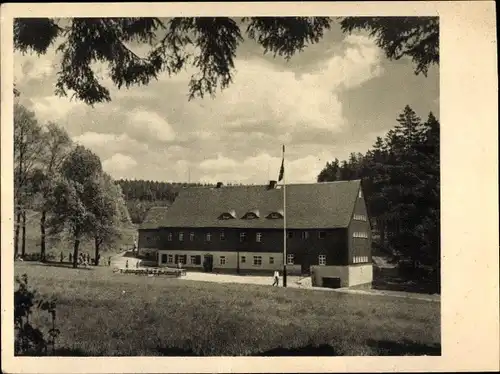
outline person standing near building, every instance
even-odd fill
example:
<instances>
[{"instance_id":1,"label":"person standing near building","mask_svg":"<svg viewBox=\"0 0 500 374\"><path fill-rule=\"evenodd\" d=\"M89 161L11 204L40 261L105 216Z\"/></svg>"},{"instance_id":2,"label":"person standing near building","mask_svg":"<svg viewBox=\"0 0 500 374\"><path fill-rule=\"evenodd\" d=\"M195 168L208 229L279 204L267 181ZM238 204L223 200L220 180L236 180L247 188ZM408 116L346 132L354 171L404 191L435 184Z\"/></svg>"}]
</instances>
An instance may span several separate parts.
<instances>
[{"instance_id":1,"label":"person standing near building","mask_svg":"<svg viewBox=\"0 0 500 374\"><path fill-rule=\"evenodd\" d=\"M279 286L279 271L277 270L275 270L273 278L274 278L273 286Z\"/></svg>"}]
</instances>

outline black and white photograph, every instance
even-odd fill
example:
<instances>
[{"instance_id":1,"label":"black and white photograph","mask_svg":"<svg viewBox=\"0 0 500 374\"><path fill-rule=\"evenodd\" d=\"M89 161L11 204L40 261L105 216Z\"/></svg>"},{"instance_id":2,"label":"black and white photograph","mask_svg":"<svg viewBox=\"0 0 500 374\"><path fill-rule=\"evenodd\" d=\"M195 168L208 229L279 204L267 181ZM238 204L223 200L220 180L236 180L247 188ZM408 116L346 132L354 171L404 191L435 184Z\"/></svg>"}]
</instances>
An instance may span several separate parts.
<instances>
[{"instance_id":1,"label":"black and white photograph","mask_svg":"<svg viewBox=\"0 0 500 374\"><path fill-rule=\"evenodd\" d=\"M11 263L13 274L13 357L266 357L443 356L442 260L443 136L441 117L442 48L440 15L351 15L263 16L258 13L244 16L131 16L14 17L12 21L12 165L11 220L1 230L12 234L8 250L2 241L2 260ZM8 199L2 186L2 204Z\"/></svg>"}]
</instances>

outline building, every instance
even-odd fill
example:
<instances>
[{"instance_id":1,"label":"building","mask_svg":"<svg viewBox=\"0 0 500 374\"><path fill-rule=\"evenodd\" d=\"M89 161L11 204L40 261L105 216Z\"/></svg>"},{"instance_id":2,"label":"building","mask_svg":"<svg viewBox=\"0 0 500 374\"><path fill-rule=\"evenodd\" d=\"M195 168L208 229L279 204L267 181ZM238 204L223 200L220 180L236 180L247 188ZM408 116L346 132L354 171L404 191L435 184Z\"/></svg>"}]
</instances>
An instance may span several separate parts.
<instances>
[{"instance_id":1,"label":"building","mask_svg":"<svg viewBox=\"0 0 500 374\"><path fill-rule=\"evenodd\" d=\"M281 271L283 267L284 218L283 213L283 187L272 180L269 185L251 186L224 186L220 183L211 188L197 187L182 190L170 208L152 208L139 231L139 250L152 249L157 251L158 266L175 266L180 262L184 268L197 268L204 271L249 273ZM371 230L360 180L286 185L286 233L287 253L286 258L288 274L311 274L315 286L342 287L371 284L373 275L371 252Z\"/></svg>"}]
</instances>

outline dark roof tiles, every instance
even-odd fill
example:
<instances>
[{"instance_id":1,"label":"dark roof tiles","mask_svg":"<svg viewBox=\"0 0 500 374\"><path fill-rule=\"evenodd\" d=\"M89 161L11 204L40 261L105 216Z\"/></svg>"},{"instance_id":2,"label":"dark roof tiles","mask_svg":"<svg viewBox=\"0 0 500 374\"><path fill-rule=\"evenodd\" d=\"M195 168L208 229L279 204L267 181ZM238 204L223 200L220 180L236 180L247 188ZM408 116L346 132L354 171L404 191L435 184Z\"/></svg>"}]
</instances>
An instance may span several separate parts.
<instances>
[{"instance_id":1,"label":"dark roof tiles","mask_svg":"<svg viewBox=\"0 0 500 374\"><path fill-rule=\"evenodd\" d=\"M283 220L266 218L271 212L281 212L283 208L283 191L281 187L269 190L267 185L259 186L229 186L218 188L186 188L181 191L172 205L168 210L160 208L152 213L152 219L158 227L194 227L275 228L283 228ZM287 227L291 229L322 228L346 228L350 221L360 186L360 179L351 181L329 182L309 184L294 184L286 185L286 211ZM218 219L223 212L235 211L237 217L241 217L247 213L258 209L261 218L248 220L238 218L230 220L224 220ZM159 214L163 214L162 219L158 220ZM150 227L152 222L148 222L146 226Z\"/></svg>"}]
</instances>

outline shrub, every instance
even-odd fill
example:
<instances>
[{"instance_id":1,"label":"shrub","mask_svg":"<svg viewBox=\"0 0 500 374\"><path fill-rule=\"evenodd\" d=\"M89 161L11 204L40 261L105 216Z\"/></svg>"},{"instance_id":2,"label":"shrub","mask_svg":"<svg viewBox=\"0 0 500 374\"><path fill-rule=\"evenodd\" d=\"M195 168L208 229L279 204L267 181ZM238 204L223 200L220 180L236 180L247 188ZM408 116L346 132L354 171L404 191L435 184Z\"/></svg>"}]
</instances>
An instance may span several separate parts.
<instances>
[{"instance_id":1,"label":"shrub","mask_svg":"<svg viewBox=\"0 0 500 374\"><path fill-rule=\"evenodd\" d=\"M55 299L49 300L40 299L35 291L29 288L27 274L15 278L18 288L14 293L14 318L15 340L14 347L15 355L31 355L36 356L48 354L48 347L52 346L52 354L55 354L55 341L60 332L55 326L56 316L56 312L55 307L56 303ZM33 326L30 321L30 317L35 307L50 314L52 325L48 332L47 338L40 329Z\"/></svg>"}]
</instances>

